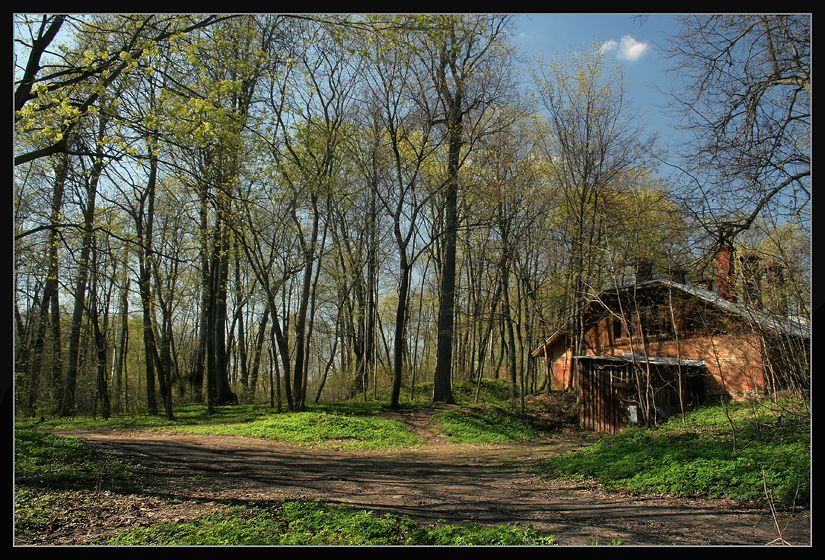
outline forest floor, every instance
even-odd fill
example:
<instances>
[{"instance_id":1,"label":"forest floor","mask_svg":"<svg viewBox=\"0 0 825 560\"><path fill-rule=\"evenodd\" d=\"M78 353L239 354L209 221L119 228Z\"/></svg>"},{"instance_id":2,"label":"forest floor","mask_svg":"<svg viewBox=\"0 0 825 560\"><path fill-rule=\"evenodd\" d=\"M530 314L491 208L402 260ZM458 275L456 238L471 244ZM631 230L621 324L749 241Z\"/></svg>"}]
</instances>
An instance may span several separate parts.
<instances>
[{"instance_id":1,"label":"forest floor","mask_svg":"<svg viewBox=\"0 0 825 560\"><path fill-rule=\"evenodd\" d=\"M287 500L317 500L385 513L404 514L421 524L471 522L481 525L519 523L556 536L558 545L606 544L618 538L626 545L766 545L778 538L777 524L788 544L810 545L810 510L780 511L775 519L769 508L730 501L632 495L605 490L594 484L540 478L534 471L533 463L554 454L578 448L598 439L598 435L565 427L545 439L510 444L474 445L449 443L428 421L438 409L415 409L383 414L403 422L425 439L425 444L396 450L346 450L297 446L255 438L192 435L134 431L63 431L98 447L108 455L137 463L137 490L126 494L102 482L96 492L60 490L67 514L50 525L47 534L16 534L16 545L54 544L75 545L91 543L119 529L165 521L182 521L233 504L262 504Z\"/></svg>"}]
</instances>

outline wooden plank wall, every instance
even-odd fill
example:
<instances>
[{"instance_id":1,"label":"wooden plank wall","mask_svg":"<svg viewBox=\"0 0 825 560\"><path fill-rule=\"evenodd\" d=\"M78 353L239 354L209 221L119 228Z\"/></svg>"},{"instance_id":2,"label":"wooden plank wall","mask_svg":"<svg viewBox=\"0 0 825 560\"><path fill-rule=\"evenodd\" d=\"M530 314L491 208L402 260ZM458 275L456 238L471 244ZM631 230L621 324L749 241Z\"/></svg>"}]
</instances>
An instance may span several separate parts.
<instances>
[{"instance_id":1,"label":"wooden plank wall","mask_svg":"<svg viewBox=\"0 0 825 560\"><path fill-rule=\"evenodd\" d=\"M626 423L624 413L620 406L620 394L611 384L609 371L592 369L586 366L581 373L581 387L582 397L580 411L580 426L585 429L613 434L621 430Z\"/></svg>"}]
</instances>

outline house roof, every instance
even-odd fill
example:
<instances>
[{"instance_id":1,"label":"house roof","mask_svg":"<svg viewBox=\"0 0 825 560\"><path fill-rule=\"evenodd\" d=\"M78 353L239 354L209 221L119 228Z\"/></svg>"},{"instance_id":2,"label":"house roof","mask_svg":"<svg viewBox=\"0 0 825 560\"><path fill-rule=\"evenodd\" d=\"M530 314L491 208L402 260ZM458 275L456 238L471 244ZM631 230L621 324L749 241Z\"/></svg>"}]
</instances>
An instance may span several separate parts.
<instances>
[{"instance_id":1,"label":"house roof","mask_svg":"<svg viewBox=\"0 0 825 560\"><path fill-rule=\"evenodd\" d=\"M636 284L632 284L603 291L602 294L618 290L627 291L634 287L654 286L659 285L676 289L713 304L727 312L747 319L757 324L758 326L776 331L782 334L789 334L804 337L810 337L810 327L807 321L803 321L798 317L778 318L741 303L731 302L708 290L664 279L653 279Z\"/></svg>"},{"instance_id":2,"label":"house roof","mask_svg":"<svg viewBox=\"0 0 825 560\"><path fill-rule=\"evenodd\" d=\"M787 334L806 338L810 338L810 324L807 318L796 316L797 317L778 318L743 304L729 301L720 297L718 294L698 287L680 283L666 279L651 279L631 284L616 287L601 291L599 297L606 295L612 295L618 292L627 292L633 289L642 289L650 287L666 287L675 289L712 304L720 309L733 315L742 317L761 327L775 331L781 334ZM537 357L543 355L544 349L558 341L562 335L567 335L567 329L564 325L541 345L531 352L531 357Z\"/></svg>"},{"instance_id":3,"label":"house roof","mask_svg":"<svg viewBox=\"0 0 825 560\"><path fill-rule=\"evenodd\" d=\"M705 360L682 359L668 356L658 356L624 353L620 356L602 355L586 355L574 356L573 359L581 359L627 363L636 362L647 363L655 365L671 365L694 366L705 366Z\"/></svg>"},{"instance_id":4,"label":"house roof","mask_svg":"<svg viewBox=\"0 0 825 560\"><path fill-rule=\"evenodd\" d=\"M563 337L567 335L567 330L562 328L558 330L546 340L544 344L541 345L533 351L531 353L531 357L537 357L543 354L544 349L550 346Z\"/></svg>"}]
</instances>

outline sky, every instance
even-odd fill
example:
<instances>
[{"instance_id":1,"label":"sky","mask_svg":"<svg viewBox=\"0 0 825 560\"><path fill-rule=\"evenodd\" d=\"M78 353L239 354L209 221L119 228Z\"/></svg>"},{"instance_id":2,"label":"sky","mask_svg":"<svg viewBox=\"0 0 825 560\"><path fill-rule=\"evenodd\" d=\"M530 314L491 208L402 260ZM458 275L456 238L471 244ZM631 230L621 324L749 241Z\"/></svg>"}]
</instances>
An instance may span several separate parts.
<instances>
[{"instance_id":1,"label":"sky","mask_svg":"<svg viewBox=\"0 0 825 560\"><path fill-rule=\"evenodd\" d=\"M674 15L651 15L645 18L636 18L634 14L517 14L513 36L523 54L531 60L542 51L546 62L557 56L564 58L574 51L590 49L599 43L608 60L621 66L627 88L627 101L651 133L656 133L664 149L681 135L675 128L675 119L667 110L669 98L664 92L673 86L673 75L666 72L670 62L664 58L661 50L668 42L667 35L676 33L680 28ZM659 176L668 170L660 167Z\"/></svg>"}]
</instances>

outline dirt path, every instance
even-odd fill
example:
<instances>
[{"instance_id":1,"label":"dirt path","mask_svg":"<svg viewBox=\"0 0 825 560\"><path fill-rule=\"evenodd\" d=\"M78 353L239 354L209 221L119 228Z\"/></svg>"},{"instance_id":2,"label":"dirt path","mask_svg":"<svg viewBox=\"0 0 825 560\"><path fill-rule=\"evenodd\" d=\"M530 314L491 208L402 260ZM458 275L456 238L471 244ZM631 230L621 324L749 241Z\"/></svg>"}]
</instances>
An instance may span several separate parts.
<instances>
[{"instance_id":1,"label":"dirt path","mask_svg":"<svg viewBox=\"0 0 825 560\"><path fill-rule=\"evenodd\" d=\"M589 436L573 431L553 438L511 445L477 446L449 444L430 429L425 413L407 412L397 416L428 440L424 445L401 450L349 451L301 447L252 438L132 432L74 432L70 433L114 455L138 461L143 491L134 497L139 505L105 507L106 500L113 500L115 493L102 490L95 506L104 509L106 521L88 520L83 537L66 530L62 540L76 543L114 527L165 519L181 519L213 509L225 503L294 499L313 499L405 515L425 524L440 521L492 524L516 522L556 535L560 545L585 545L617 538L630 545L690 544L695 545L766 545L778 536L769 509L749 507L734 502L633 496L603 491L591 485L542 480L530 471L534 460L581 446ZM783 512L778 519L786 540L796 545L810 543L810 512Z\"/></svg>"}]
</instances>

